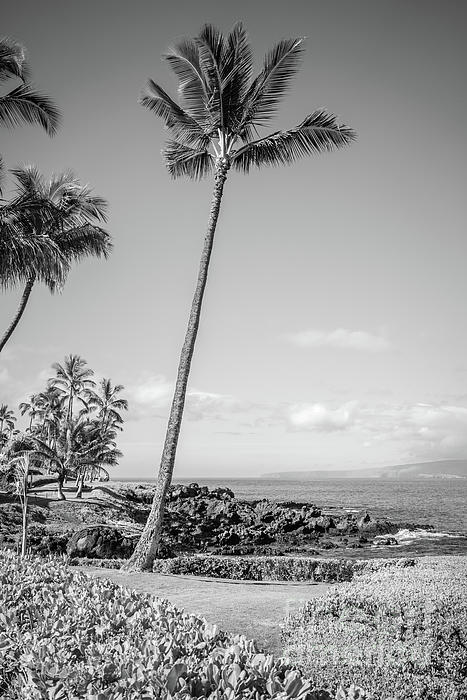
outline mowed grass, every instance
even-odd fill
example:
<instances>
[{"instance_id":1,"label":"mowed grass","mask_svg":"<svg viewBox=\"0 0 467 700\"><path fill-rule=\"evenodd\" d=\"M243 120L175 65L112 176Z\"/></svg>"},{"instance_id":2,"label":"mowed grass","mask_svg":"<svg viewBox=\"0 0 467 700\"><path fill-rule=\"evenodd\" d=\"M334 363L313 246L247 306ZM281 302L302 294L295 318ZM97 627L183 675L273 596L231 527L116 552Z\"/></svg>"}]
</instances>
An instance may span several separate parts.
<instances>
[{"instance_id":1,"label":"mowed grass","mask_svg":"<svg viewBox=\"0 0 467 700\"><path fill-rule=\"evenodd\" d=\"M253 584L233 583L226 581L203 581L186 577L168 576L152 573L128 573L120 570L83 567L81 570L90 575L108 579L124 587L141 592L153 594L167 599L179 608L205 618L227 632L244 635L257 641L258 645L271 653L281 654L281 625L285 617L297 611L308 600L324 594L329 588L331 584L290 584L284 585L257 583Z\"/></svg>"}]
</instances>

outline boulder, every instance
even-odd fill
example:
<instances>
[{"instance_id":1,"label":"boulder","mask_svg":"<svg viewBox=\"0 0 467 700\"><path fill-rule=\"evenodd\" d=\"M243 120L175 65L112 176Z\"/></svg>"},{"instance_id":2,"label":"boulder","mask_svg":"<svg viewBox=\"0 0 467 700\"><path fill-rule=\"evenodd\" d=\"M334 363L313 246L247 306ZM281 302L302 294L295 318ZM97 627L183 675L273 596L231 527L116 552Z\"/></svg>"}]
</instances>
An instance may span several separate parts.
<instances>
[{"instance_id":1,"label":"boulder","mask_svg":"<svg viewBox=\"0 0 467 700\"><path fill-rule=\"evenodd\" d=\"M357 524L358 528L361 529L365 528L373 521L370 515L367 511L358 519Z\"/></svg>"},{"instance_id":2,"label":"boulder","mask_svg":"<svg viewBox=\"0 0 467 700\"><path fill-rule=\"evenodd\" d=\"M102 559L125 558L130 557L140 536L140 533L123 533L114 527L94 525L80 530L74 533L67 545L67 554L71 557L80 557Z\"/></svg>"},{"instance_id":3,"label":"boulder","mask_svg":"<svg viewBox=\"0 0 467 700\"><path fill-rule=\"evenodd\" d=\"M315 519L314 523L314 527L317 532L327 532L331 528L335 528L335 523L332 517L328 515L324 516L321 516Z\"/></svg>"},{"instance_id":4,"label":"boulder","mask_svg":"<svg viewBox=\"0 0 467 700\"><path fill-rule=\"evenodd\" d=\"M378 546L383 546L398 545L398 541L393 537L379 537L374 539L374 544Z\"/></svg>"},{"instance_id":5,"label":"boulder","mask_svg":"<svg viewBox=\"0 0 467 700\"><path fill-rule=\"evenodd\" d=\"M211 490L210 495L220 499L232 499L234 498L234 494L232 490L228 488L220 487L218 487Z\"/></svg>"}]
</instances>

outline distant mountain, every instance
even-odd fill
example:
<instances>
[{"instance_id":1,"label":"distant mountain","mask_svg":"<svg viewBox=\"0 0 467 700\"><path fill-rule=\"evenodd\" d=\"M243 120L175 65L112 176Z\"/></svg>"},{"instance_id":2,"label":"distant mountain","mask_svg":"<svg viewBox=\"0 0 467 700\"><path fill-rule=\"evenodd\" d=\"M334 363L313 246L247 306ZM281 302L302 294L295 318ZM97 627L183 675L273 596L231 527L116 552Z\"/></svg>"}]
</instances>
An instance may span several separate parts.
<instances>
[{"instance_id":1,"label":"distant mountain","mask_svg":"<svg viewBox=\"0 0 467 700\"><path fill-rule=\"evenodd\" d=\"M467 459L463 460L449 460L425 462L391 466L369 469L327 471L319 470L265 473L260 478L299 480L306 480L336 478L363 478L407 480L420 479L448 479L467 478Z\"/></svg>"}]
</instances>

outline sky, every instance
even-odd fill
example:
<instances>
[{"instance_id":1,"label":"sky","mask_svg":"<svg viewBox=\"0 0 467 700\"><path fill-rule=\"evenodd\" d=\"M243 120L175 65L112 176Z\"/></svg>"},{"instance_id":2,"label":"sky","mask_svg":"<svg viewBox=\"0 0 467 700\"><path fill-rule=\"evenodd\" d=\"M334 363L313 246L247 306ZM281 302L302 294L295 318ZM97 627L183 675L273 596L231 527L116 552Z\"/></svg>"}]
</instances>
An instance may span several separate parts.
<instances>
[{"instance_id":1,"label":"sky","mask_svg":"<svg viewBox=\"0 0 467 700\"><path fill-rule=\"evenodd\" d=\"M35 85L55 99L64 114L61 129L52 140L36 126L1 131L0 151L9 167L33 162L47 175L69 169L109 202L109 230L115 246L109 261L85 261L72 270L61 296L37 286L17 331L0 358L0 401L13 406L44 387L53 363L70 353L82 355L97 374L125 385L130 408L119 444L125 455L113 473L115 477L156 477L176 372L209 212L212 183L170 179L159 154L166 137L160 121L137 101L149 76L176 96L176 80L160 57L175 40L196 34L206 21L228 31L238 19L246 25L260 70L264 53L282 38L305 36L307 49L300 73L271 130L292 127L317 108L326 108L358 132L358 140L348 148L300 161L292 166L231 175L226 183L179 445L175 476L249 477L272 471L337 470L467 457L467 364L465 192L467 153L465 126L466 4L449 0L339 0L329 3L306 0L161 2L101 0L76 3L23 1L3 7L1 32L26 45ZM19 302L21 288L0 295L0 328L6 328Z\"/></svg>"}]
</instances>

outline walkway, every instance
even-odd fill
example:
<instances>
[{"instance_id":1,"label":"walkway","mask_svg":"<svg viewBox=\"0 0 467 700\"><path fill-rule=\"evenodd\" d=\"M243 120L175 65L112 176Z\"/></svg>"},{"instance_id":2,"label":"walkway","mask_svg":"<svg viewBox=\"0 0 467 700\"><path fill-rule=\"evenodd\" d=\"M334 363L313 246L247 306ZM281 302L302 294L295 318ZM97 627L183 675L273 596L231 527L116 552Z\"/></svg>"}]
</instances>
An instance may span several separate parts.
<instances>
[{"instance_id":1,"label":"walkway","mask_svg":"<svg viewBox=\"0 0 467 700\"><path fill-rule=\"evenodd\" d=\"M280 626L284 617L298 609L305 601L323 594L331 584L284 583L280 584L265 582L247 583L189 577L173 576L149 573L129 573L118 570L86 567L79 567L81 571L90 575L108 578L120 585L139 591L149 593L168 599L175 605L218 625L220 629L255 639L261 647L275 654L280 654Z\"/></svg>"}]
</instances>

